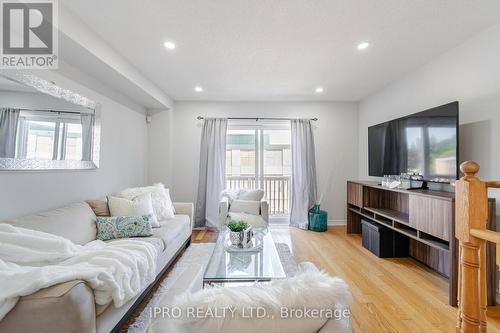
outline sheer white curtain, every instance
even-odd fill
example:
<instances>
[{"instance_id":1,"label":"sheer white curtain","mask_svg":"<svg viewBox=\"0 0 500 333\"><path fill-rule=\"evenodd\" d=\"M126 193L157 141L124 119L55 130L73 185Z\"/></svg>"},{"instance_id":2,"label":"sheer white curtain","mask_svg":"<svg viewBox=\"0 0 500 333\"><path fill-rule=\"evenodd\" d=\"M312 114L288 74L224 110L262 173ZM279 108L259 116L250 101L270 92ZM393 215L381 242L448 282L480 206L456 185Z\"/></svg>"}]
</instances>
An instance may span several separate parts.
<instances>
[{"instance_id":1,"label":"sheer white curtain","mask_svg":"<svg viewBox=\"0 0 500 333\"><path fill-rule=\"evenodd\" d=\"M302 229L308 230L308 210L317 202L317 183L316 178L315 147L311 121L304 119L291 120L291 139L292 161L291 197L290 210L290 225Z\"/></svg>"},{"instance_id":2,"label":"sheer white curtain","mask_svg":"<svg viewBox=\"0 0 500 333\"><path fill-rule=\"evenodd\" d=\"M219 228L219 205L221 193L225 186L225 168L226 146L227 118L204 118L201 138L199 176L197 201L196 204L195 227L201 227L206 226Z\"/></svg>"},{"instance_id":3,"label":"sheer white curtain","mask_svg":"<svg viewBox=\"0 0 500 333\"><path fill-rule=\"evenodd\" d=\"M6 108L2 108L0 111L0 158L14 158L15 156L16 136L19 119L20 111L19 109Z\"/></svg>"},{"instance_id":4,"label":"sheer white curtain","mask_svg":"<svg viewBox=\"0 0 500 333\"><path fill-rule=\"evenodd\" d=\"M93 135L94 115L89 113L81 113L82 135L82 161L92 161L92 141Z\"/></svg>"}]
</instances>

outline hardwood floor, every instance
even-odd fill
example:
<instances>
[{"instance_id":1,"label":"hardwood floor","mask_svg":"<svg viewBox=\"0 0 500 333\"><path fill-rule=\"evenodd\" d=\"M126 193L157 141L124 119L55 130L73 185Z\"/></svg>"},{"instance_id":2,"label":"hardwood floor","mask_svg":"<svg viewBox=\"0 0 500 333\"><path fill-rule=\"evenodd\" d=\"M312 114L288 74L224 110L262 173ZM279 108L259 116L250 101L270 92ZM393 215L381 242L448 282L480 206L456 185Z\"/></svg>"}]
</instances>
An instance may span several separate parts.
<instances>
[{"instance_id":1,"label":"hardwood floor","mask_svg":"<svg viewBox=\"0 0 500 333\"><path fill-rule=\"evenodd\" d=\"M448 280L414 260L409 258L380 259L362 247L360 235L346 234L345 227L331 227L325 234L284 227L271 228L275 242L286 242L290 247L297 262L310 261L332 275L341 277L349 284L353 297L351 316L355 332L454 332L456 319L456 308L448 306ZM488 308L488 332L500 332L500 306ZM215 232L200 230L193 233L193 242L214 242L217 236Z\"/></svg>"}]
</instances>

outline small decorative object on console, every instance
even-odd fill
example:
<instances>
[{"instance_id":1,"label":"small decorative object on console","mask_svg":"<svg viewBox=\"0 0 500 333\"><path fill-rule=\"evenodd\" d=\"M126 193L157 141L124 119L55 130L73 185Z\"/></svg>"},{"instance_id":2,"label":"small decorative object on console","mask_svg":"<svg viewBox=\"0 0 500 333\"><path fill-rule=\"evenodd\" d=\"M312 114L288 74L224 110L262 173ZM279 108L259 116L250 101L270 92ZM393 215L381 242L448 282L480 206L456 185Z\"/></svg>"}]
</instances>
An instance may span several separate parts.
<instances>
[{"instance_id":1,"label":"small decorative object on console","mask_svg":"<svg viewBox=\"0 0 500 333\"><path fill-rule=\"evenodd\" d=\"M391 179L388 185L388 187L392 189L400 187L402 183L401 180L400 176L396 175L397 176L391 176Z\"/></svg>"},{"instance_id":2,"label":"small decorative object on console","mask_svg":"<svg viewBox=\"0 0 500 333\"><path fill-rule=\"evenodd\" d=\"M401 176L397 175L384 175L381 185L384 187L391 188L391 189L400 187L402 183L401 180Z\"/></svg>"}]
</instances>

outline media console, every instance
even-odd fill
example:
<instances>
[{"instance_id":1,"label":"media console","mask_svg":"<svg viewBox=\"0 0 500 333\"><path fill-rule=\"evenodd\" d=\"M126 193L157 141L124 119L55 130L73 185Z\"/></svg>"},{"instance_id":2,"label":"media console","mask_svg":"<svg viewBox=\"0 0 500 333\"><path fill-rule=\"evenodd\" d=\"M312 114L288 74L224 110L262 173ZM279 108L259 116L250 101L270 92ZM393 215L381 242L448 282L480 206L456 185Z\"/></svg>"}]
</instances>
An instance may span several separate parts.
<instances>
[{"instance_id":1,"label":"media console","mask_svg":"<svg viewBox=\"0 0 500 333\"><path fill-rule=\"evenodd\" d=\"M449 279L449 305L457 306L458 267L458 242L454 236L455 193L429 190L416 190L392 189L380 186L377 182L365 181L347 181L347 233L361 233L361 219L367 219L387 227L407 237L409 249L408 250L409 256L428 266ZM488 305L495 305L495 245L488 243L487 252L487 269ZM491 230L496 230L496 216L495 199L489 199L489 217L487 228Z\"/></svg>"}]
</instances>

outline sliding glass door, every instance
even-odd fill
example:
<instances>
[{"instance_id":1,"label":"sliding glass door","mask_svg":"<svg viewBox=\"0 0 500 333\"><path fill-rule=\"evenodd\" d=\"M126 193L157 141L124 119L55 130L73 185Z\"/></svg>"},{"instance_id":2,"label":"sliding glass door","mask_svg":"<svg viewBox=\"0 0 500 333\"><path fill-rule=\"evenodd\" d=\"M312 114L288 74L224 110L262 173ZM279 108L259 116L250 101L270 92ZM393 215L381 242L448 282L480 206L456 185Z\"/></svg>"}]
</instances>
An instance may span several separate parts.
<instances>
[{"instance_id":1,"label":"sliding glass door","mask_svg":"<svg viewBox=\"0 0 500 333\"><path fill-rule=\"evenodd\" d=\"M265 191L265 195L269 203L270 215L277 216L287 216L289 212L289 194L291 175L291 135L288 121L278 124L256 125L233 125L228 127L226 153L226 188L231 189L239 189L243 188L252 189L260 188Z\"/></svg>"}]
</instances>

